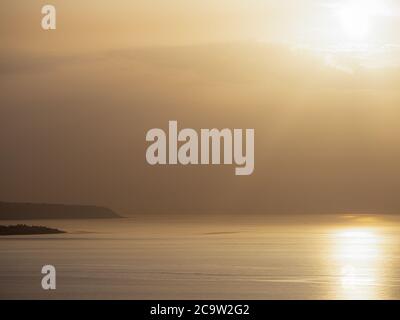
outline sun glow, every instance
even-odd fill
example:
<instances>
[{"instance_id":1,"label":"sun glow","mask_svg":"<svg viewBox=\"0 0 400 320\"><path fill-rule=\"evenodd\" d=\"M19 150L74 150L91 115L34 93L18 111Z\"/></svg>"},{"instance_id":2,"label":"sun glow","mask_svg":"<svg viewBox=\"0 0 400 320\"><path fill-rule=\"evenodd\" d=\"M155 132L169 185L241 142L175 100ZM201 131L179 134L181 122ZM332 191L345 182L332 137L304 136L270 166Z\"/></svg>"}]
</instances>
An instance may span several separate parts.
<instances>
[{"instance_id":1,"label":"sun glow","mask_svg":"<svg viewBox=\"0 0 400 320\"><path fill-rule=\"evenodd\" d=\"M344 2L337 7L336 14L339 19L341 27L346 35L348 37L352 39L365 39L368 35L371 30L372 25L374 17L383 13L386 11L386 8L382 1L374 0L352 0Z\"/></svg>"}]
</instances>

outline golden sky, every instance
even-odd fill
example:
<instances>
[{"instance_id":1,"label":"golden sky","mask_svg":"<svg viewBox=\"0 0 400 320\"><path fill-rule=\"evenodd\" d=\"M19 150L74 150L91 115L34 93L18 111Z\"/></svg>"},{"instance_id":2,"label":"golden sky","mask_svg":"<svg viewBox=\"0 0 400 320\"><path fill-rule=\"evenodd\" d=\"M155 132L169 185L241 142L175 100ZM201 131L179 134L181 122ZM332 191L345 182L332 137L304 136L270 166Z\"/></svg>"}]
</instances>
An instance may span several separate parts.
<instances>
[{"instance_id":1,"label":"golden sky","mask_svg":"<svg viewBox=\"0 0 400 320\"><path fill-rule=\"evenodd\" d=\"M288 43L294 45L307 45L320 48L353 44L395 45L399 43L399 37L396 31L399 26L399 2L392 0L249 0L222 0L218 1L206 0L166 0L119 0L111 2L106 0L90 1L52 1L58 10L58 31L50 36L40 31L40 8L46 1L23 1L4 0L1 6L7 10L1 10L1 33L6 46L38 50L48 47L49 38L57 44L58 49L78 50L84 48L95 49L101 47L129 47L141 45L174 45L237 41L259 41Z\"/></svg>"},{"instance_id":2,"label":"golden sky","mask_svg":"<svg viewBox=\"0 0 400 320\"><path fill-rule=\"evenodd\" d=\"M58 17L56 31L43 31L40 27L42 1L3 0L0 15L0 101L0 147L7 156L0 159L0 192L2 200L21 201L101 204L127 212L199 211L306 212L398 212L400 208L397 192L400 188L400 112L397 108L400 104L400 17L398 1L371 1L313 0L237 0L105 1L53 1ZM256 172L246 179L232 177L230 167L149 167L145 162L145 133L152 127L166 128L168 120L177 120L183 126L194 128L256 128Z\"/></svg>"}]
</instances>

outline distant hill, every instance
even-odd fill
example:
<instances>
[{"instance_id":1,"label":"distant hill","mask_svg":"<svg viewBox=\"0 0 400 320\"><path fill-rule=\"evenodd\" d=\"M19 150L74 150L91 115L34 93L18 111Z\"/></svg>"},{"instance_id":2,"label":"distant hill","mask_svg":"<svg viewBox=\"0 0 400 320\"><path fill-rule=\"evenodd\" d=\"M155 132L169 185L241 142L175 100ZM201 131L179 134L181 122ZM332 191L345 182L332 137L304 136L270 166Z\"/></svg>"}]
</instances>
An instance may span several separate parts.
<instances>
[{"instance_id":1,"label":"distant hill","mask_svg":"<svg viewBox=\"0 0 400 320\"><path fill-rule=\"evenodd\" d=\"M101 219L122 218L110 209L104 207L80 205L45 204L33 203L18 203L0 202L0 220L22 220L45 219Z\"/></svg>"}]
</instances>

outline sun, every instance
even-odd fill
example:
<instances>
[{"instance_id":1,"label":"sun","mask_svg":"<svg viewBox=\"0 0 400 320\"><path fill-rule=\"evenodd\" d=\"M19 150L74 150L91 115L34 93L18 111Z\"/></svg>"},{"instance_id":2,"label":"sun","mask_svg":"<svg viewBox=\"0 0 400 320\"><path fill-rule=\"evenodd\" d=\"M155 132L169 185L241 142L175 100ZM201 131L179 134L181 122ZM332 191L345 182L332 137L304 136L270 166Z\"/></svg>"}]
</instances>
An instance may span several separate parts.
<instances>
[{"instance_id":1,"label":"sun","mask_svg":"<svg viewBox=\"0 0 400 320\"><path fill-rule=\"evenodd\" d=\"M344 1L337 7L336 14L339 19L341 27L346 36L352 39L365 39L370 32L373 21L374 16L380 13L385 9L384 5L382 1L374 0L350 0L348 1Z\"/></svg>"}]
</instances>

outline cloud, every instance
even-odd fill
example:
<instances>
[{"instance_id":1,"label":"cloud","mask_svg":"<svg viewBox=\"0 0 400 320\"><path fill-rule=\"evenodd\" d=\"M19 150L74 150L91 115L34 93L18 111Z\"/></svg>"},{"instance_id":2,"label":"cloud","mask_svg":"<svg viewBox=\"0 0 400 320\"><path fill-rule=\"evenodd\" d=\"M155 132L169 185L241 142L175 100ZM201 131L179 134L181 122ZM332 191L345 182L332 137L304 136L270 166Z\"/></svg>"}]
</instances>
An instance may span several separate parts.
<instances>
[{"instance_id":1,"label":"cloud","mask_svg":"<svg viewBox=\"0 0 400 320\"><path fill-rule=\"evenodd\" d=\"M398 212L400 204L397 196L400 154L398 146L400 131L398 106L400 71L395 68L369 70L360 66L352 75L326 65L321 58L306 50L294 50L281 46L242 43L196 46L152 47L100 52L94 55L34 56L19 54L7 58L12 68L1 78L0 147L5 153L0 166L0 192L5 200L74 203L93 203L109 206L127 213L187 212L191 214L210 212L304 213L315 212ZM254 128L256 132L255 173L247 179L239 179L232 175L232 167L149 167L145 161L145 133L152 128L166 128L168 120L177 120L182 127L201 128Z\"/></svg>"},{"instance_id":2,"label":"cloud","mask_svg":"<svg viewBox=\"0 0 400 320\"><path fill-rule=\"evenodd\" d=\"M33 53L22 51L2 51L0 54L0 76L4 76L14 74L27 74L47 72L72 63L81 63L89 60L90 56L72 55L54 55L46 53L42 54L38 53Z\"/></svg>"}]
</instances>

